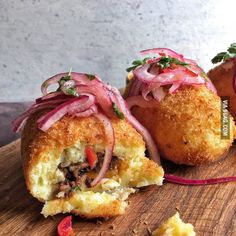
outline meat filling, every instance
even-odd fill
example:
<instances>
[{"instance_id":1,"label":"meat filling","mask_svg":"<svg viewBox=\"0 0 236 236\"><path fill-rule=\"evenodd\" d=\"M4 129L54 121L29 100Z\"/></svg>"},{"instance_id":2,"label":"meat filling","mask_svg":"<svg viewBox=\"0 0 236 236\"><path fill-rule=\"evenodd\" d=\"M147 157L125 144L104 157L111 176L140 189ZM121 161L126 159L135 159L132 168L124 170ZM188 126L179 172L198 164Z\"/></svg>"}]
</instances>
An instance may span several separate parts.
<instances>
[{"instance_id":1,"label":"meat filling","mask_svg":"<svg viewBox=\"0 0 236 236\"><path fill-rule=\"evenodd\" d=\"M57 197L59 198L68 197L73 191L80 190L82 186L89 187L87 188L91 187L91 183L93 179L90 178L87 174L91 169L89 164L86 160L85 162L80 162L72 164L67 163L63 162L59 164L58 168L63 172L65 179L64 181L58 183L58 190ZM97 155L97 161L95 167L92 169L97 173L99 173L100 168L101 169L104 157L104 153L100 152L99 152L95 154ZM113 157L110 165L110 169L114 169L116 168L117 158Z\"/></svg>"},{"instance_id":2,"label":"meat filling","mask_svg":"<svg viewBox=\"0 0 236 236\"><path fill-rule=\"evenodd\" d=\"M67 166L66 163L61 163L58 168L63 172L65 179L64 181L59 183L59 192L58 197L64 197L69 196L72 191L75 190L80 189L81 186L86 185L88 188L89 186L91 181L89 177L88 177L86 173L90 170L89 164L86 162L82 162L84 163L78 163Z\"/></svg>"}]
</instances>

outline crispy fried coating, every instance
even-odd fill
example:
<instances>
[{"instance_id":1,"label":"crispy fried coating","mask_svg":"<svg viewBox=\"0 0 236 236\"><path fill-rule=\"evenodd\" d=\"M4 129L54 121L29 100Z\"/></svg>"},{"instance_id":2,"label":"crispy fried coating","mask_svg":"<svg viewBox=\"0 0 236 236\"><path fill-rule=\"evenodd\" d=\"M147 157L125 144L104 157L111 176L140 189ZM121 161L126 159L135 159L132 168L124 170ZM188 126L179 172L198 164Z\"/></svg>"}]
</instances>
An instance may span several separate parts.
<instances>
[{"instance_id":1,"label":"crispy fried coating","mask_svg":"<svg viewBox=\"0 0 236 236\"><path fill-rule=\"evenodd\" d=\"M127 121L116 118L111 119L115 135L115 146L113 152L113 156L117 157L116 168L110 170L106 173L106 177L112 181L112 188L105 187L101 184L93 188L88 188L83 191L75 191L68 197L59 199L54 196L58 188L58 183L63 180L62 173L59 171L58 166L64 158L62 154L65 149L73 149L76 145L79 147L92 146L96 152L104 152L105 148L107 142L103 125L98 119L92 116L85 118L78 118L69 116L65 116L57 122L46 132L40 131L36 126L36 120L47 111L36 113L29 118L22 133L22 146L21 151L24 173L27 187L31 194L39 200L45 203L42 213L46 216L61 213L71 212L88 218L99 217L108 217L123 214L127 205L125 201L128 198L129 194L134 192L133 187L140 187L152 184L162 185L163 176L163 169L151 160L145 157L145 144L142 137ZM83 148L76 153L75 157L83 155ZM97 173L92 172L87 175L96 175Z\"/></svg>"},{"instance_id":2,"label":"crispy fried coating","mask_svg":"<svg viewBox=\"0 0 236 236\"><path fill-rule=\"evenodd\" d=\"M235 66L233 62L234 61L228 61L223 63L222 63L209 71L208 74L209 78L211 79L217 90L217 92L220 97L225 96L229 97L230 99L230 112L234 118L235 121L236 117L236 94L233 89L233 78L235 71Z\"/></svg>"},{"instance_id":3,"label":"crispy fried coating","mask_svg":"<svg viewBox=\"0 0 236 236\"><path fill-rule=\"evenodd\" d=\"M221 139L221 102L218 96L204 86L183 86L174 94L167 94L165 98L154 108L141 108L136 106L131 109L133 114L149 131L155 140L162 156L163 157L178 164L194 165L198 165L215 161L220 159L229 149L232 143L234 135L235 127L232 117L230 117L230 139Z\"/></svg>"}]
</instances>

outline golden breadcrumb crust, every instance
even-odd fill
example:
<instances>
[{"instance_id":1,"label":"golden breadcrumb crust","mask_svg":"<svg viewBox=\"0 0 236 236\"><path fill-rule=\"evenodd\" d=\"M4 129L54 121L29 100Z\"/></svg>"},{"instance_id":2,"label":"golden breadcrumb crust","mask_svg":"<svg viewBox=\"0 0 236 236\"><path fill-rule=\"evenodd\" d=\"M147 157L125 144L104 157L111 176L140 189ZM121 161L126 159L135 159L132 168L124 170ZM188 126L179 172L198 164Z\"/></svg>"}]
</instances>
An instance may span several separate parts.
<instances>
[{"instance_id":1,"label":"golden breadcrumb crust","mask_svg":"<svg viewBox=\"0 0 236 236\"><path fill-rule=\"evenodd\" d=\"M23 164L27 187L31 190L31 184L28 176L30 171L38 161L47 161L48 156L44 156L45 160L42 160L42 153L45 153L49 151L54 153L55 157L60 155L65 148L72 146L78 141L87 143L87 144L92 146L98 144L105 146L106 142L106 137L102 123L94 117L80 118L75 118L67 116L63 117L60 121L56 122L47 132L40 131L36 126L36 119L42 114L41 112L35 114L29 118L22 133L22 142L21 153L23 161ZM116 142L127 148L132 147L137 147L141 146L144 147L144 142L140 134L130 125L124 120L114 118L111 121L114 129Z\"/></svg>"},{"instance_id":2,"label":"golden breadcrumb crust","mask_svg":"<svg viewBox=\"0 0 236 236\"><path fill-rule=\"evenodd\" d=\"M96 193L91 191L83 192L78 192L74 194L70 197L65 199L56 199L46 202L42 210L42 214L47 217L49 215L54 215L60 213L72 213L76 215L80 215L82 217L91 218L95 218L99 217L108 218L106 217L121 215L125 213L125 209L128 204L125 200L127 199L129 194L136 192L132 189L125 189L122 194L118 193L108 193L104 192L100 193Z\"/></svg>"},{"instance_id":3,"label":"golden breadcrumb crust","mask_svg":"<svg viewBox=\"0 0 236 236\"><path fill-rule=\"evenodd\" d=\"M232 143L234 135L235 127L232 117L230 119L230 139L221 139L221 102L218 96L204 86L195 87L185 86L180 89L174 94L167 94L165 98L154 108L147 108L133 107L132 112L135 117L147 128L155 140L162 156L178 164L197 165L215 161L221 158L228 150Z\"/></svg>"},{"instance_id":4,"label":"golden breadcrumb crust","mask_svg":"<svg viewBox=\"0 0 236 236\"><path fill-rule=\"evenodd\" d=\"M27 187L32 195L42 202L46 202L42 212L46 216L61 213L70 212L91 218L96 217L105 217L123 214L127 205L125 201L130 193L135 191L130 187L140 187L152 184L161 185L164 173L162 168L152 161L145 157L145 144L142 137L126 120L121 120L116 118L110 119L115 133L115 145L113 155L119 158L116 161L117 168L109 170L106 175L106 178L110 178L119 183L120 187L116 190L110 193L105 192L101 189L91 188L84 191L79 191L73 194L70 198L56 199L53 187L56 187L58 182L55 172L60 162L60 157L64 149L72 147L79 142L91 146L99 146L104 150L106 143L106 138L103 125L98 119L92 116L85 118L74 118L70 116L66 116L57 122L46 132L40 131L36 126L36 120L47 111L43 111L32 115L27 121L22 133L21 151L24 173ZM96 173L92 172L87 174L91 176Z\"/></svg>"},{"instance_id":5,"label":"golden breadcrumb crust","mask_svg":"<svg viewBox=\"0 0 236 236\"><path fill-rule=\"evenodd\" d=\"M236 118L236 94L233 89L233 78L235 71L236 66L235 68L233 61L229 61L222 63L209 71L208 74L209 78L211 79L217 90L217 92L220 97L225 96L229 97L230 99L230 111L235 120Z\"/></svg>"}]
</instances>

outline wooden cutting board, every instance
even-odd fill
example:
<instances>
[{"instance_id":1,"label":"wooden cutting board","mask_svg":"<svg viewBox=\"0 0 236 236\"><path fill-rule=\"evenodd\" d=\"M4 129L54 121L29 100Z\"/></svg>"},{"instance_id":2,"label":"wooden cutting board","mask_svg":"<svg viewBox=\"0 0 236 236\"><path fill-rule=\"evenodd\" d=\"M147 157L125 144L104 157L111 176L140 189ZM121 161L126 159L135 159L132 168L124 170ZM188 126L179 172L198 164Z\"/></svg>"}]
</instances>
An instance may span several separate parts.
<instances>
[{"instance_id":1,"label":"wooden cutting board","mask_svg":"<svg viewBox=\"0 0 236 236\"><path fill-rule=\"evenodd\" d=\"M206 235L223 236L236 235L236 182L223 184L207 186L184 186L165 183L162 187L152 186L141 189L138 193L130 197L130 203L125 215L105 220L86 220L79 217L73 217L73 227L77 235L88 235L92 236L101 235L138 235L142 236L149 235L148 230L153 230L159 226L162 222L175 213L177 209L184 221L192 223L195 227L197 235ZM1 148L0 150L0 235L18 235L31 236L38 235L42 236L51 235L56 235L56 229L58 222L65 216L61 215L45 219L40 213L42 204L29 195L26 189L22 172L20 156L20 141L18 140ZM225 160L207 166L199 167L181 167L173 165L168 162L164 162L164 167L167 171L177 175L192 178L206 178L224 176L236 175L236 147L233 147Z\"/></svg>"}]
</instances>

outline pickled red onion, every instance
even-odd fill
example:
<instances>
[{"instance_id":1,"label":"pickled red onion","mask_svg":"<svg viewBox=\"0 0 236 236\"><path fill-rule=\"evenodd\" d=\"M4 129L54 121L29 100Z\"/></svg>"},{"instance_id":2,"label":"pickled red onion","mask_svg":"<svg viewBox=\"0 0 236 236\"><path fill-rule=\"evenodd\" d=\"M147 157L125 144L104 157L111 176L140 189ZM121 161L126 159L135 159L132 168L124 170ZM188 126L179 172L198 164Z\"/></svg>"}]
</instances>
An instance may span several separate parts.
<instances>
[{"instance_id":1,"label":"pickled red onion","mask_svg":"<svg viewBox=\"0 0 236 236\"><path fill-rule=\"evenodd\" d=\"M48 91L47 90L50 85L58 83L62 78L63 77L65 77L69 75L74 78L72 79L81 85L90 85L95 84L99 81L100 83L101 81L95 74L94 76L94 80L92 80L92 81L88 79L88 75L84 73L70 72L71 73L65 72L64 72L51 77L42 83L41 90L43 95L47 95L48 93Z\"/></svg>"},{"instance_id":2,"label":"pickled red onion","mask_svg":"<svg viewBox=\"0 0 236 236\"><path fill-rule=\"evenodd\" d=\"M160 55L161 56L168 56L176 58L180 60L181 62L183 59L183 55L179 54L172 50L167 48L152 48L154 49L150 49L142 50L140 53L142 54L140 55L156 54Z\"/></svg>"},{"instance_id":3,"label":"pickled red onion","mask_svg":"<svg viewBox=\"0 0 236 236\"><path fill-rule=\"evenodd\" d=\"M76 113L80 113L85 111L91 107L94 104L95 100L94 96L88 94L84 95L83 95L78 98L74 98L58 106L54 109L47 113L43 116L37 121L38 127L40 129L45 132L57 121L67 114L70 115L75 115Z\"/></svg>"},{"instance_id":4,"label":"pickled red onion","mask_svg":"<svg viewBox=\"0 0 236 236\"><path fill-rule=\"evenodd\" d=\"M129 109L130 109L134 106L138 106L144 108L152 108L156 106L158 106L158 102L155 99L151 98L147 101L140 95L137 96L133 96L126 99L126 103L127 103Z\"/></svg>"},{"instance_id":5,"label":"pickled red onion","mask_svg":"<svg viewBox=\"0 0 236 236\"><path fill-rule=\"evenodd\" d=\"M62 77L68 77L68 73L62 73L54 76L45 81L42 85L42 91L44 95L43 97L36 99L35 103L24 113L17 119L13 123L13 130L18 131L29 117L31 115L39 110L50 108L50 111L40 117L37 121L38 128L45 132L56 122L66 115L77 117L87 117L92 115L99 119L103 123L105 131L107 143L105 149L105 155L102 167L97 176L92 182L92 187L99 183L104 176L109 166L112 156L115 141L113 128L109 118L114 116L115 114L113 110L112 103L114 102L130 124L136 128L138 132L142 135L146 143L151 158L157 162L160 163L159 155L155 144L147 130L132 116L118 90L110 86L103 83L97 76L93 76L81 73L71 72L69 77L61 83ZM61 91L48 93L48 87L54 83L59 83ZM70 95L69 89L73 89L76 93L76 96ZM137 82L137 87L135 92L139 91L141 83Z\"/></svg>"},{"instance_id":6,"label":"pickled red onion","mask_svg":"<svg viewBox=\"0 0 236 236\"><path fill-rule=\"evenodd\" d=\"M216 89L209 79L207 79L204 72L197 64L194 60L188 59L170 49L164 48L156 48L140 51L141 55L155 54L158 56L147 60L145 64L140 65L133 70L133 74L134 78L129 82L131 83L129 91L126 97L135 96L141 94L146 99L152 95L156 100L160 101L165 97L165 93L161 87L167 85L171 85L168 93L175 93L179 89L181 85L193 85L191 86L205 85L209 89L216 93ZM181 62L187 63L187 65L184 65L172 63L169 68L163 68L158 66L158 62L159 62L162 56L172 57L177 59Z\"/></svg>"},{"instance_id":7,"label":"pickled red onion","mask_svg":"<svg viewBox=\"0 0 236 236\"><path fill-rule=\"evenodd\" d=\"M173 183L183 185L191 185L196 186L205 185L209 185L223 183L236 181L236 176L223 177L207 179L201 180L203 179L190 179L176 176L168 174L166 174L164 175L164 179L166 182Z\"/></svg>"},{"instance_id":8,"label":"pickled red onion","mask_svg":"<svg viewBox=\"0 0 236 236\"><path fill-rule=\"evenodd\" d=\"M112 101L114 98L114 100L120 109L124 114L129 123L132 125L143 138L146 144L147 148L149 152L150 158L160 165L161 164L160 157L157 147L153 139L147 129L139 123L137 119L133 116L128 108L126 103L123 99L119 92L116 88L111 87L110 89L113 93Z\"/></svg>"},{"instance_id":9,"label":"pickled red onion","mask_svg":"<svg viewBox=\"0 0 236 236\"><path fill-rule=\"evenodd\" d=\"M91 186L94 186L98 184L104 177L109 167L112 157L115 141L114 131L112 125L110 121L106 116L101 113L94 114L94 116L101 121L104 127L106 138L107 143L105 149L105 154L102 166L99 172L99 173L93 181L92 180Z\"/></svg>"}]
</instances>

